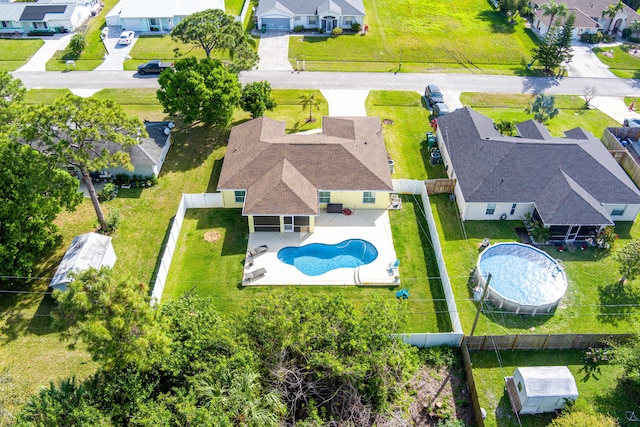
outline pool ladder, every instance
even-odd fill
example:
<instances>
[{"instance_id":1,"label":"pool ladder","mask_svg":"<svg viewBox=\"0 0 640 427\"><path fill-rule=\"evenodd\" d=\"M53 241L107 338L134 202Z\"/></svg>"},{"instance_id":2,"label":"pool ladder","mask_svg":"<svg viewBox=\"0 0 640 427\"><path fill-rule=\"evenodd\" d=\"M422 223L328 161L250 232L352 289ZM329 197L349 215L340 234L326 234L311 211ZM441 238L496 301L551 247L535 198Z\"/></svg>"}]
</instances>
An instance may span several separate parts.
<instances>
[{"instance_id":1,"label":"pool ladder","mask_svg":"<svg viewBox=\"0 0 640 427\"><path fill-rule=\"evenodd\" d=\"M557 265L555 265L551 274L553 278L557 277L557 275L563 270Z\"/></svg>"}]
</instances>

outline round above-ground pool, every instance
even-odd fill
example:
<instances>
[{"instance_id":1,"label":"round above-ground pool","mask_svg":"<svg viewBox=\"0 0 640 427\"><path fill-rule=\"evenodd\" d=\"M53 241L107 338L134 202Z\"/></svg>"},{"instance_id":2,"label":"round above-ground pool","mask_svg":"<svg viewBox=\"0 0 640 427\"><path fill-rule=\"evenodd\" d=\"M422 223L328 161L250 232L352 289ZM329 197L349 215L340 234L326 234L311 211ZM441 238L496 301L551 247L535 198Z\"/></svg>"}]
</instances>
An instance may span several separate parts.
<instances>
[{"instance_id":1,"label":"round above-ground pool","mask_svg":"<svg viewBox=\"0 0 640 427\"><path fill-rule=\"evenodd\" d=\"M565 273L561 265L546 253L534 247L518 243L498 243L490 246L480 254L475 271L475 279L484 289L489 272L491 276L487 292L487 298L500 308L520 314L530 314L534 315L541 312L549 312L555 308L566 292L567 286L567 281Z\"/></svg>"},{"instance_id":2,"label":"round above-ground pool","mask_svg":"<svg viewBox=\"0 0 640 427\"><path fill-rule=\"evenodd\" d=\"M306 275L311 276L317 276L338 268L355 268L372 262L378 257L378 252L374 245L367 241L359 239L349 239L336 244L330 244L314 243L298 247L290 246L282 248L277 255L279 260L284 263L295 266L300 271Z\"/></svg>"}]
</instances>

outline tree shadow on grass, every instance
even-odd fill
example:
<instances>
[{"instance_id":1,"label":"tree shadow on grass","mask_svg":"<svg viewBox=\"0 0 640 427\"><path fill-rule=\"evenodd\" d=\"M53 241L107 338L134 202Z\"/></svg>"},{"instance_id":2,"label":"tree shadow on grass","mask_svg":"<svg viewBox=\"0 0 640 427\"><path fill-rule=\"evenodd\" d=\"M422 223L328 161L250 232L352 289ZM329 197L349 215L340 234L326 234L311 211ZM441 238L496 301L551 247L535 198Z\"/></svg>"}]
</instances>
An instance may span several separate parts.
<instances>
[{"instance_id":1,"label":"tree shadow on grass","mask_svg":"<svg viewBox=\"0 0 640 427\"><path fill-rule=\"evenodd\" d=\"M606 393L598 394L592 398L596 409L600 412L609 413L619 421L621 426L630 426L638 424L627 421L625 414L628 411L636 411L636 416L640 414L638 410L638 401L640 397L637 390L633 386L623 379L618 379L616 385Z\"/></svg>"},{"instance_id":2,"label":"tree shadow on grass","mask_svg":"<svg viewBox=\"0 0 640 427\"><path fill-rule=\"evenodd\" d=\"M494 33L511 34L515 33L516 24L510 24L504 16L499 11L489 10L484 10L477 14L477 19L485 22L489 22L491 30Z\"/></svg>"},{"instance_id":3,"label":"tree shadow on grass","mask_svg":"<svg viewBox=\"0 0 640 427\"><path fill-rule=\"evenodd\" d=\"M614 283L599 286L598 291L600 302L600 309L599 320L615 326L621 321L628 321L630 317L638 314L638 307L635 306L640 304L640 289L633 285L627 284L621 284L619 280Z\"/></svg>"},{"instance_id":4,"label":"tree shadow on grass","mask_svg":"<svg viewBox=\"0 0 640 427\"><path fill-rule=\"evenodd\" d=\"M173 143L168 155L163 166L163 172L182 172L197 168L210 157L213 152L218 148L225 145L229 135L229 130L200 124L194 124L192 125L178 128L172 133L173 137Z\"/></svg>"}]
</instances>

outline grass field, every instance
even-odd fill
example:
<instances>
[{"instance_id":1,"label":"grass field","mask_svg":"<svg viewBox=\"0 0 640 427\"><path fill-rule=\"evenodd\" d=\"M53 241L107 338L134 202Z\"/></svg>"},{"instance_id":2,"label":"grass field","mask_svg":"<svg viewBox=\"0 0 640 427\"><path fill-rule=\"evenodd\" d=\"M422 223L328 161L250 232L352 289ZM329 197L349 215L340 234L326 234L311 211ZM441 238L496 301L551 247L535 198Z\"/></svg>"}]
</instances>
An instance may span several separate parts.
<instances>
[{"instance_id":1,"label":"grass field","mask_svg":"<svg viewBox=\"0 0 640 427\"><path fill-rule=\"evenodd\" d=\"M608 65L611 72L617 76L623 78L640 78L640 57L633 55L628 51L632 50L636 50L640 51L639 45L634 45L622 44L624 45L601 48L594 48L593 50L601 61L606 65Z\"/></svg>"},{"instance_id":2,"label":"grass field","mask_svg":"<svg viewBox=\"0 0 640 427\"><path fill-rule=\"evenodd\" d=\"M446 175L441 165L433 166L429 164L429 156L427 148L425 147L426 131L431 130L429 123L429 111L421 107L420 96L417 92L386 91L371 91L366 102L367 114L379 116L381 120L388 119L392 120L393 124L383 125L383 130L388 153L394 159L396 171L393 178L420 179L445 177Z\"/></svg>"},{"instance_id":3,"label":"grass field","mask_svg":"<svg viewBox=\"0 0 640 427\"><path fill-rule=\"evenodd\" d=\"M600 138L605 128L620 125L615 120L596 109L587 110L581 109L585 101L576 95L556 95L555 105L560 111L559 115L548 121L546 125L552 135L560 137L564 136L563 132L579 126L592 133L596 138ZM535 96L527 94L514 94L510 95L479 93L462 93L461 98L462 105L472 107L476 111L489 117L496 121L501 120L512 120L525 121L533 118L533 114L526 114L525 109Z\"/></svg>"},{"instance_id":4,"label":"grass field","mask_svg":"<svg viewBox=\"0 0 640 427\"><path fill-rule=\"evenodd\" d=\"M369 71L390 72L399 70L407 72L447 71L500 74L527 74L526 64L530 62L530 52L535 43L536 37L520 23L510 26L503 15L493 10L486 0L464 0L457 2L442 0L427 2L412 0L397 2L389 0L365 0L366 22L371 29L367 35L343 35L336 38L321 36L309 36L291 37L289 47L290 60L303 59L307 61L307 69L311 71Z\"/></svg>"},{"instance_id":5,"label":"grass field","mask_svg":"<svg viewBox=\"0 0 640 427\"><path fill-rule=\"evenodd\" d=\"M599 365L599 371L590 369L582 361L584 351L558 351L531 352L517 351L505 351L497 352L487 351L471 353L474 378L479 394L480 405L487 411L486 427L516 427L520 425L530 427L545 427L551 420L554 414L527 415L521 416L521 425L512 411L505 389L504 376L512 376L517 367L530 366L568 366L576 381L579 393L576 403L578 407L590 409L617 418L621 426L630 425L625 417L625 411L637 409L637 403L630 392L623 387L618 387L618 380L622 372L621 366L605 364Z\"/></svg>"},{"instance_id":6,"label":"grass field","mask_svg":"<svg viewBox=\"0 0 640 427\"><path fill-rule=\"evenodd\" d=\"M14 71L26 63L37 51L44 43L42 39L0 39L0 71Z\"/></svg>"}]
</instances>

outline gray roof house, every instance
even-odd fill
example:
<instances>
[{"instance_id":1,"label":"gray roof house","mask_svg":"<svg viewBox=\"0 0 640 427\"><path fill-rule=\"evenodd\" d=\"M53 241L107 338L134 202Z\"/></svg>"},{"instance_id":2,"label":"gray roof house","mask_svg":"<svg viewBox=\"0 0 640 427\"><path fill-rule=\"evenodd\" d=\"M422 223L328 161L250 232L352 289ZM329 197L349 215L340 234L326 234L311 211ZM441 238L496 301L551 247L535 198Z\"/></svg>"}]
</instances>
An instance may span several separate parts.
<instances>
[{"instance_id":1,"label":"gray roof house","mask_svg":"<svg viewBox=\"0 0 640 427\"><path fill-rule=\"evenodd\" d=\"M158 176L170 147L171 143L171 132L172 122L145 122L145 128L149 137L141 139L140 144L127 147L134 170L128 171L121 168L110 168L109 173L114 174L125 173L130 175L134 174L148 176L154 174ZM122 150L121 146L117 144L109 144L109 150Z\"/></svg>"},{"instance_id":2,"label":"gray roof house","mask_svg":"<svg viewBox=\"0 0 640 427\"><path fill-rule=\"evenodd\" d=\"M625 28L635 21L640 20L640 15L630 7L625 4L622 10L617 13L613 18L606 16L602 16L603 11L607 10L607 6L617 4L617 0L561 0L556 2L566 4L570 14L574 14L576 18L574 29L574 38L579 39L582 34L594 34L599 31L604 32L610 31L611 34L620 36ZM544 35L548 31L551 17L543 15L542 5L549 2L549 0L530 0L529 4L534 10L534 18L532 26L539 34ZM560 17L555 17L553 24L562 25L564 19Z\"/></svg>"},{"instance_id":3,"label":"gray roof house","mask_svg":"<svg viewBox=\"0 0 640 427\"><path fill-rule=\"evenodd\" d=\"M249 217L251 231L279 231L290 220L294 222L292 231L301 226L309 226L309 231L313 232L313 218L330 204L340 204L347 208L370 209L386 209L393 186L379 117L323 117L322 134L286 134L286 123L265 117L260 117L236 126L232 129L218 184L218 190L222 192L224 207L243 208L243 215Z\"/></svg>"},{"instance_id":4,"label":"gray roof house","mask_svg":"<svg viewBox=\"0 0 640 427\"><path fill-rule=\"evenodd\" d=\"M12 2L8 3L0 3L0 33L14 33L47 32L51 33L68 31L72 31L85 23L101 6L99 0L39 0L33 3Z\"/></svg>"},{"instance_id":5,"label":"gray roof house","mask_svg":"<svg viewBox=\"0 0 640 427\"><path fill-rule=\"evenodd\" d=\"M567 131L564 138L552 137L544 126L531 120L517 125L518 137L503 137L495 128L492 120L469 108L463 108L438 118L438 141L449 177L456 179L455 193L462 220L522 219L528 213L551 228L552 239L567 241L582 240L590 237L602 228L618 221L634 221L640 209L640 191L602 143L580 127Z\"/></svg>"},{"instance_id":6,"label":"gray roof house","mask_svg":"<svg viewBox=\"0 0 640 427\"><path fill-rule=\"evenodd\" d=\"M256 13L259 28L277 31L290 31L299 26L309 29L321 29L330 33L334 28L339 27L345 29L350 29L353 23L357 23L363 26L365 11L362 0L260 0Z\"/></svg>"},{"instance_id":7,"label":"gray roof house","mask_svg":"<svg viewBox=\"0 0 640 427\"><path fill-rule=\"evenodd\" d=\"M65 254L55 274L50 283L51 288L64 291L69 283L72 281L70 274L84 271L90 268L113 267L116 261L116 255L112 245L112 237L90 232L75 237Z\"/></svg>"},{"instance_id":8,"label":"gray roof house","mask_svg":"<svg viewBox=\"0 0 640 427\"><path fill-rule=\"evenodd\" d=\"M225 10L224 0L121 0L106 14L106 22L108 26L121 27L126 30L145 32L155 31L168 32L184 18L194 13L210 9L218 9Z\"/></svg>"}]
</instances>

